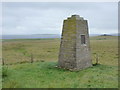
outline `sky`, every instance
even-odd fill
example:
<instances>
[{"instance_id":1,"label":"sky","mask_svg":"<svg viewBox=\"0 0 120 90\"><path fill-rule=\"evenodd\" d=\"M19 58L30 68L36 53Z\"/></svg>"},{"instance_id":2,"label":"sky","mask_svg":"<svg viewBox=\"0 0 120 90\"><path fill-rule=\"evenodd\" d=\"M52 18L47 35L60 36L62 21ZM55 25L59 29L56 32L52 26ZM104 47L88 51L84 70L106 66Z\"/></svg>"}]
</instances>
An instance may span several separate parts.
<instances>
[{"instance_id":1,"label":"sky","mask_svg":"<svg viewBox=\"0 0 120 90\"><path fill-rule=\"evenodd\" d=\"M103 2L105 3L101 2L78 2L5 2L3 3L2 4L2 25L0 25L0 29L2 26L2 34L5 35L10 35L35 34L61 34L62 30L63 20L70 16L75 14L79 15L85 19L88 20L89 32L91 34L105 34L118 33L118 22L118 3L116 2Z\"/></svg>"}]
</instances>

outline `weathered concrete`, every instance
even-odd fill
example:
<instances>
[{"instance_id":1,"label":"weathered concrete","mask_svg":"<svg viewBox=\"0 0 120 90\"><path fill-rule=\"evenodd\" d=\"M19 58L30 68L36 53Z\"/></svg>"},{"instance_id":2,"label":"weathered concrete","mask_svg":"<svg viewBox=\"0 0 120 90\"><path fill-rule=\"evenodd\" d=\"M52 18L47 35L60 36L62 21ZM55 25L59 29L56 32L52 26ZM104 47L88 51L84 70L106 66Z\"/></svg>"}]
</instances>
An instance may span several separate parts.
<instances>
[{"instance_id":1,"label":"weathered concrete","mask_svg":"<svg viewBox=\"0 0 120 90\"><path fill-rule=\"evenodd\" d=\"M79 70L92 66L92 62L91 60L89 39L88 28L87 20L85 20L81 17L78 16L80 15L72 15L72 16L67 18L67 20L64 20L63 25L62 35L61 40L59 56L58 65L59 67L72 70Z\"/></svg>"}]
</instances>

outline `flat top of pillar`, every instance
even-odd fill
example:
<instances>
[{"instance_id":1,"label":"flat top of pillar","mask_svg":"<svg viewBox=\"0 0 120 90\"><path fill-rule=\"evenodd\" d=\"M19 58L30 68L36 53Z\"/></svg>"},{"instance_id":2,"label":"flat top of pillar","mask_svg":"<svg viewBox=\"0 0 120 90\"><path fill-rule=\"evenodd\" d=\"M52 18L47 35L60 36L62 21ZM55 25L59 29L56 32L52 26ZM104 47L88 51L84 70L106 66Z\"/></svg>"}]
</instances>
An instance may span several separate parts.
<instances>
[{"instance_id":1,"label":"flat top of pillar","mask_svg":"<svg viewBox=\"0 0 120 90\"><path fill-rule=\"evenodd\" d=\"M75 14L70 17L79 17L81 16Z\"/></svg>"},{"instance_id":2,"label":"flat top of pillar","mask_svg":"<svg viewBox=\"0 0 120 90\"><path fill-rule=\"evenodd\" d=\"M73 19L80 20L84 20L84 18L79 16L79 15L74 14L74 16L73 14L70 18L69 16L68 19Z\"/></svg>"}]
</instances>

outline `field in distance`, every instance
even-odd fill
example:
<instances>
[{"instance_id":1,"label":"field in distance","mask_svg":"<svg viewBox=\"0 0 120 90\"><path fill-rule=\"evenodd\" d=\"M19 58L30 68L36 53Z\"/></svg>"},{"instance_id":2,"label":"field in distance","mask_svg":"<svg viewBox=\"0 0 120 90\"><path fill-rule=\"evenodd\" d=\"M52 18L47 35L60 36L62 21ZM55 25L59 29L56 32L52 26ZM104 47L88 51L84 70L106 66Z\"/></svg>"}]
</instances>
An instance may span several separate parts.
<instances>
[{"instance_id":1,"label":"field in distance","mask_svg":"<svg viewBox=\"0 0 120 90\"><path fill-rule=\"evenodd\" d=\"M73 72L61 69L56 68L55 66L57 65L59 50L60 43L60 39L19 39L3 40L3 44L2 51L3 56L2 57L5 65L3 67L3 73L5 74L3 78L3 88L117 88L118 86L118 41L117 36L99 36L95 37L90 37L91 54L93 65L95 62L96 58L98 58L100 65L94 66L78 72ZM32 58L33 62L34 63L30 63Z\"/></svg>"}]
</instances>

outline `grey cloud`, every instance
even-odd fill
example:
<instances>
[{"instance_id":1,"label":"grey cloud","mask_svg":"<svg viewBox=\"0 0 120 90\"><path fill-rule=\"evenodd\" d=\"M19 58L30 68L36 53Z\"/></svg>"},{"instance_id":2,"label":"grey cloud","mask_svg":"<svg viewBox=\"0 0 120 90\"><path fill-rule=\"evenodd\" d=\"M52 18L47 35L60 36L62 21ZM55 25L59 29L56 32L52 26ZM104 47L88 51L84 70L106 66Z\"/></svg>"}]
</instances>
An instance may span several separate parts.
<instances>
[{"instance_id":1,"label":"grey cloud","mask_svg":"<svg viewBox=\"0 0 120 90\"><path fill-rule=\"evenodd\" d=\"M82 16L89 21L90 33L102 33L106 32L110 33L111 32L115 32L113 31L114 29L116 33L117 31L117 3L36 3L24 2L20 3L15 3L9 2L11 3L3 3L3 20L4 34L13 34L11 33L18 34L42 33L54 33L58 34L60 33L62 29L62 25L63 19L65 19L73 14L78 14L81 16ZM95 30L97 31L94 31Z\"/></svg>"}]
</instances>

